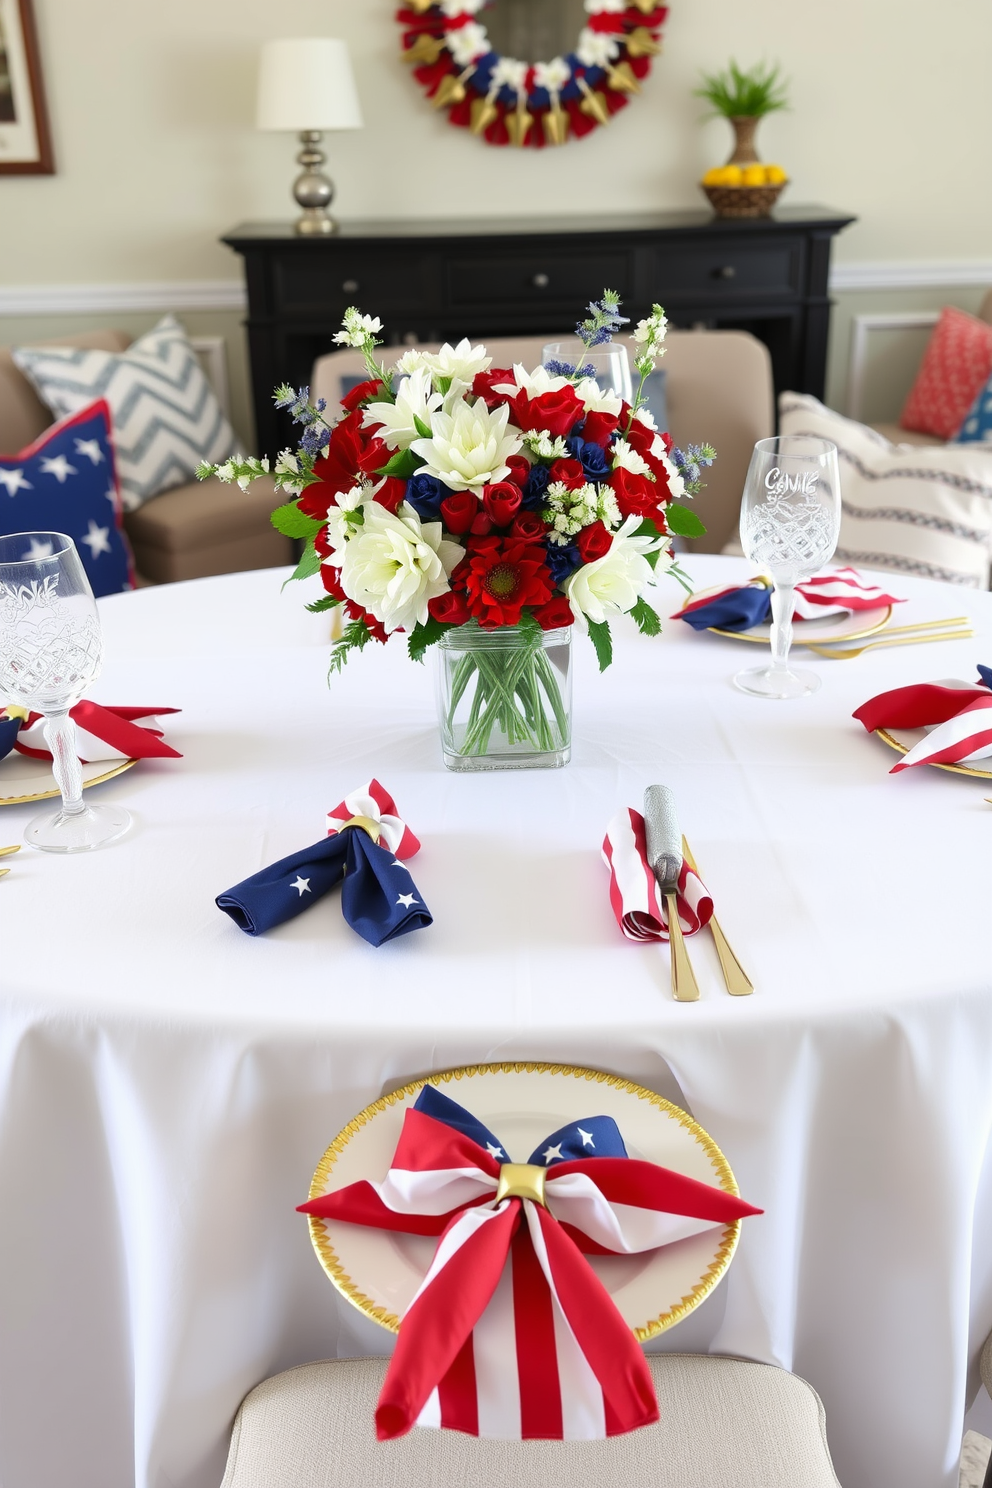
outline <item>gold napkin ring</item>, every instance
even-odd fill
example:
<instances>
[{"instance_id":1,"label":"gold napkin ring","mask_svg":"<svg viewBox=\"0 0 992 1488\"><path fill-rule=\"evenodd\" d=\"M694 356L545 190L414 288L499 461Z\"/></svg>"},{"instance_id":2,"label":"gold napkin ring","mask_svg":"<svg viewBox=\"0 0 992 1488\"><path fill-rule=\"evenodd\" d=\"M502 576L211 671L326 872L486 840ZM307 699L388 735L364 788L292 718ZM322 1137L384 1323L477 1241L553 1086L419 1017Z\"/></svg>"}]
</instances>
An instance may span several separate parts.
<instances>
[{"instance_id":1,"label":"gold napkin ring","mask_svg":"<svg viewBox=\"0 0 992 1488\"><path fill-rule=\"evenodd\" d=\"M374 843L378 844L381 833L381 825L364 815L355 815L340 826L339 831L342 831L349 827L357 827L366 832Z\"/></svg>"},{"instance_id":2,"label":"gold napkin ring","mask_svg":"<svg viewBox=\"0 0 992 1488\"><path fill-rule=\"evenodd\" d=\"M514 1197L529 1199L543 1207L547 1207L545 1194L546 1168L533 1164L504 1163L500 1169L496 1197L497 1204L505 1198Z\"/></svg>"}]
</instances>

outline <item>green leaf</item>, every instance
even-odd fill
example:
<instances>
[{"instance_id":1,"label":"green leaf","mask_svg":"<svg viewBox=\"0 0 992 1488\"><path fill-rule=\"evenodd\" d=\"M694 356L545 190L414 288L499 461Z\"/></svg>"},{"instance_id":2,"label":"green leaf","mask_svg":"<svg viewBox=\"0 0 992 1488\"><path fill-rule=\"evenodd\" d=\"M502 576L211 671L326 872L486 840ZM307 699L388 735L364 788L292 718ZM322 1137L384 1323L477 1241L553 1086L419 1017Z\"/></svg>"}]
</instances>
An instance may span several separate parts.
<instances>
[{"instance_id":1,"label":"green leaf","mask_svg":"<svg viewBox=\"0 0 992 1488\"><path fill-rule=\"evenodd\" d=\"M377 474L404 479L409 479L419 467L421 463L411 449L397 451L390 459L385 466L378 469Z\"/></svg>"},{"instance_id":2,"label":"green leaf","mask_svg":"<svg viewBox=\"0 0 992 1488\"><path fill-rule=\"evenodd\" d=\"M635 621L641 633L650 636L657 636L661 630L661 621L656 612L643 598L639 598L629 613Z\"/></svg>"},{"instance_id":3,"label":"green leaf","mask_svg":"<svg viewBox=\"0 0 992 1488\"><path fill-rule=\"evenodd\" d=\"M311 613L320 613L334 608L340 605L342 601L334 596L326 595L318 600L305 606L306 610Z\"/></svg>"},{"instance_id":4,"label":"green leaf","mask_svg":"<svg viewBox=\"0 0 992 1488\"><path fill-rule=\"evenodd\" d=\"M353 650L361 651L372 639L371 633L364 619L356 619L345 628L341 640L332 648L329 665L328 680L333 673L340 671Z\"/></svg>"},{"instance_id":5,"label":"green leaf","mask_svg":"<svg viewBox=\"0 0 992 1488\"><path fill-rule=\"evenodd\" d=\"M612 663L613 656L612 638L609 626L606 622L597 623L590 620L588 624L590 637L595 649L601 673Z\"/></svg>"},{"instance_id":6,"label":"green leaf","mask_svg":"<svg viewBox=\"0 0 992 1488\"><path fill-rule=\"evenodd\" d=\"M451 624L439 621L430 615L426 623L417 623L409 637L408 644L408 653L411 660L419 662L423 661L426 651L440 639L442 635L452 628Z\"/></svg>"},{"instance_id":7,"label":"green leaf","mask_svg":"<svg viewBox=\"0 0 992 1488\"><path fill-rule=\"evenodd\" d=\"M283 586L295 580L301 580L312 576L318 573L321 565L321 559L315 550L312 540L309 540L294 571L285 582Z\"/></svg>"},{"instance_id":8,"label":"green leaf","mask_svg":"<svg viewBox=\"0 0 992 1488\"><path fill-rule=\"evenodd\" d=\"M278 507L271 514L270 521L277 531L289 537L306 539L311 538L320 530L324 523L301 512L295 500Z\"/></svg>"},{"instance_id":9,"label":"green leaf","mask_svg":"<svg viewBox=\"0 0 992 1488\"><path fill-rule=\"evenodd\" d=\"M695 513L688 508L677 503L669 503L665 508L665 517L670 532L676 535L689 538L699 537L705 534L706 527Z\"/></svg>"},{"instance_id":10,"label":"green leaf","mask_svg":"<svg viewBox=\"0 0 992 1488\"><path fill-rule=\"evenodd\" d=\"M422 420L416 413L414 416L414 423L415 427L422 438L432 438L432 430L429 425Z\"/></svg>"}]
</instances>

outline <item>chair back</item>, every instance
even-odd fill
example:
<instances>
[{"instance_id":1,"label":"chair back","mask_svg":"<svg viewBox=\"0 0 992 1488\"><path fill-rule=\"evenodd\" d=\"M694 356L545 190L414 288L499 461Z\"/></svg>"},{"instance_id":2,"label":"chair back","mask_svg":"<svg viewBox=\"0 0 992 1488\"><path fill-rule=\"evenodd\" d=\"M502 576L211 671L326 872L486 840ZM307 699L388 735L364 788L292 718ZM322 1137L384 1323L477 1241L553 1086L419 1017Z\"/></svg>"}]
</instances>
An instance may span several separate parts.
<instances>
[{"instance_id":1,"label":"chair back","mask_svg":"<svg viewBox=\"0 0 992 1488\"><path fill-rule=\"evenodd\" d=\"M515 1488L603 1488L607 1484L629 1484L641 1488L839 1488L826 1443L824 1412L817 1395L806 1382L779 1369L746 1361L706 1356L649 1355L661 1416L659 1424L605 1441L552 1442L475 1439L452 1431L417 1429L401 1440L377 1443L372 1417L387 1362L381 1359L335 1360L304 1365L268 1379L249 1394L237 1413L223 1488L487 1488L509 1483Z\"/></svg>"},{"instance_id":2,"label":"chair back","mask_svg":"<svg viewBox=\"0 0 992 1488\"><path fill-rule=\"evenodd\" d=\"M53 412L40 400L30 382L15 365L9 348L3 346L0 350L0 454L16 454L37 439L53 422ZM87 350L101 350L116 353L126 350L132 339L123 332L112 330L97 330L29 344L39 346L67 346Z\"/></svg>"},{"instance_id":3,"label":"chair back","mask_svg":"<svg viewBox=\"0 0 992 1488\"><path fill-rule=\"evenodd\" d=\"M706 536L686 543L690 551L719 552L737 529L745 477L755 442L774 433L774 403L770 356L765 345L748 333L737 331L669 331L663 362L669 429L677 445L708 442L717 447L718 459L705 474L706 486L692 504L707 528ZM364 360L358 351L346 349L322 356L313 366L312 397L326 397L329 415L336 413L342 397L366 376ZM521 363L530 368L538 364L548 336L525 338L492 338L485 343L495 365ZM395 365L407 347L385 347L381 353L386 366ZM422 348L437 351L437 342Z\"/></svg>"}]
</instances>

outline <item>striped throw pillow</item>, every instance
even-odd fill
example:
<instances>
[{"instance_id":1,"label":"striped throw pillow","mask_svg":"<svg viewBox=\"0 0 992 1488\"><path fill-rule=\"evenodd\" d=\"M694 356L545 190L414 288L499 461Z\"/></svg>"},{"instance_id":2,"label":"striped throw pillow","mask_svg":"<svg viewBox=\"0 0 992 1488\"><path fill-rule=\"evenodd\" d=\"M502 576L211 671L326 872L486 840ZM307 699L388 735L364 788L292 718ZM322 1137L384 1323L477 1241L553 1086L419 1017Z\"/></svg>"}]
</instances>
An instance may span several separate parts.
<instances>
[{"instance_id":1,"label":"striped throw pillow","mask_svg":"<svg viewBox=\"0 0 992 1488\"><path fill-rule=\"evenodd\" d=\"M821 436L837 444L841 475L842 521L836 560L863 567L912 574L974 588L989 588L989 562L992 555L992 452L974 445L926 446L893 445L876 431L833 412L811 396L785 392L779 399L780 433Z\"/></svg>"},{"instance_id":2,"label":"striped throw pillow","mask_svg":"<svg viewBox=\"0 0 992 1488\"><path fill-rule=\"evenodd\" d=\"M122 353L54 347L13 349L13 359L58 419L74 413L101 398L110 406L124 510L132 511L165 490L192 481L200 462L220 463L234 451L234 435L182 326L170 314Z\"/></svg>"}]
</instances>

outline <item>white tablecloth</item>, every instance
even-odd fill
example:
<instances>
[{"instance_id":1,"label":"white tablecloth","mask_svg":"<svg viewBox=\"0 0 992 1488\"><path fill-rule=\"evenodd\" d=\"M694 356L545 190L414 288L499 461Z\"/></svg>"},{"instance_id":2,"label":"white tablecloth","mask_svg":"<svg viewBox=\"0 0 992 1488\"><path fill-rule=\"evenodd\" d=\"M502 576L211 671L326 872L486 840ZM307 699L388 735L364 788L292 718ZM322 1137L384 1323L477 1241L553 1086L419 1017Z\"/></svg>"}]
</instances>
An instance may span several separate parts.
<instances>
[{"instance_id":1,"label":"white tablecloth","mask_svg":"<svg viewBox=\"0 0 992 1488\"><path fill-rule=\"evenodd\" d=\"M888 776L894 756L849 716L871 694L906 681L961 674L992 658L992 597L900 579L901 619L972 612L979 636L970 643L883 651L855 662L818 662L823 691L802 703L767 703L732 691L727 677L757 649L669 624L660 642L622 633L613 670L599 678L587 642L578 643L573 763L562 771L452 776L440 766L430 671L408 664L401 645L370 649L326 687L328 617L303 614L299 585L280 594L281 573L263 572L153 589L103 600L108 664L92 695L102 702L181 706L168 731L184 760L146 762L100 790L134 811L134 833L113 849L68 860L23 852L0 887L2 1026L0 1059L0 1481L17 1488L216 1488L237 1403L261 1378L304 1359L388 1349L390 1338L336 1298L296 1213L319 1155L347 1118L386 1089L433 1069L505 1057L598 1065L682 1098L727 1153L746 1197L767 1211L748 1224L727 1281L663 1346L737 1353L794 1368L820 1391L844 1488L950 1488L973 1378L968 1365L992 1322L992 959L987 931L992 824L988 786L930 769ZM322 834L325 810L374 773L425 843L413 874L436 918L432 929L374 951L344 925L336 895L265 938L249 939L213 906L216 893ZM758 992L738 1001L725 995L708 936L691 945L704 990L697 1006L671 1002L666 951L623 941L612 917L599 847L608 817L658 779L676 788L685 830ZM689 559L700 586L746 570L734 560ZM17 841L30 811L8 807L0 817L0 842Z\"/></svg>"}]
</instances>

